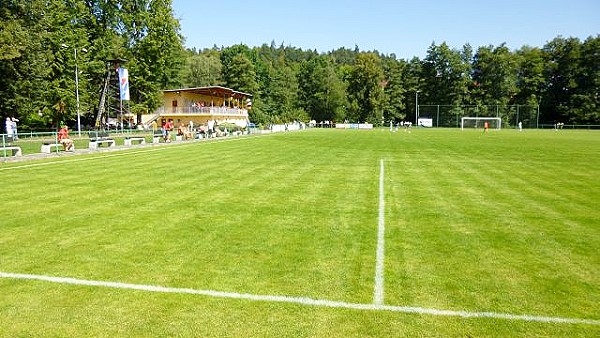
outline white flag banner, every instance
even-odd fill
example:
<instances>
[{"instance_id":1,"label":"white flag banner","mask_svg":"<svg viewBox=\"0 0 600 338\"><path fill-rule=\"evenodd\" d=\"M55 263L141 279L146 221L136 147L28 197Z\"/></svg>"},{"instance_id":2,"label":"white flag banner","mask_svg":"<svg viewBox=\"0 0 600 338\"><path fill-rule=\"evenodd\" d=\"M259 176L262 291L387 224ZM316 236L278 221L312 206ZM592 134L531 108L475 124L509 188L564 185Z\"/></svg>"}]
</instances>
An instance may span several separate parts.
<instances>
[{"instance_id":1,"label":"white flag banner","mask_svg":"<svg viewBox=\"0 0 600 338\"><path fill-rule=\"evenodd\" d=\"M126 100L130 100L129 90L128 71L127 69L120 67L118 69L119 80L120 94L120 99L124 101Z\"/></svg>"}]
</instances>

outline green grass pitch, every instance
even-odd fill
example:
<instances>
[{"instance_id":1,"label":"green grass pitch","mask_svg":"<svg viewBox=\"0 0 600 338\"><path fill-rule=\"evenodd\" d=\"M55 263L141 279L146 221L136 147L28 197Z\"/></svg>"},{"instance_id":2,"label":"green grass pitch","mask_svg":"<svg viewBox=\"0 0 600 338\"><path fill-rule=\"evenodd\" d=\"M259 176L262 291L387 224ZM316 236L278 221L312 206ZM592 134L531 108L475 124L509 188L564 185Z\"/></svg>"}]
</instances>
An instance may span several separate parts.
<instances>
[{"instance_id":1,"label":"green grass pitch","mask_svg":"<svg viewBox=\"0 0 600 338\"><path fill-rule=\"evenodd\" d=\"M411 133L380 130L311 130L209 142L199 142L26 162L0 164L0 274L0 337L245 337L600 337L600 133L593 131L492 131L487 135L476 131L414 129ZM202 291L209 294L161 292L15 278L6 274L23 274ZM383 306L373 308L378 242L378 226L384 224ZM532 321L514 316L584 320L588 322L556 322ZM455 313L510 315L463 318ZM391 310L387 307L410 307L416 312ZM383 199L383 219L378 211Z\"/></svg>"}]
</instances>

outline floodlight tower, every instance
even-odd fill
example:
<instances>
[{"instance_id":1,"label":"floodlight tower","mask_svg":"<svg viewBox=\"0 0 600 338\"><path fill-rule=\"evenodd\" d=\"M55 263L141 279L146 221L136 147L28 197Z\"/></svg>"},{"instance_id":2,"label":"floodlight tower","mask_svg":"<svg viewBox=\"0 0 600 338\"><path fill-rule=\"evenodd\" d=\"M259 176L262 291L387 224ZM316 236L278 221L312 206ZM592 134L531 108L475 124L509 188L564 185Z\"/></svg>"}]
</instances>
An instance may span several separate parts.
<instances>
[{"instance_id":1,"label":"floodlight tower","mask_svg":"<svg viewBox=\"0 0 600 338\"><path fill-rule=\"evenodd\" d=\"M75 77L76 99L76 104L77 124L77 128L78 136L81 137L81 126L80 109L79 86L79 72L78 67L77 48L73 48L74 52L75 68ZM66 48L70 48L70 46L62 42L61 47ZM80 51L83 52L87 52L87 48L81 48Z\"/></svg>"},{"instance_id":2,"label":"floodlight tower","mask_svg":"<svg viewBox=\"0 0 600 338\"><path fill-rule=\"evenodd\" d=\"M418 110L418 95L420 91L421 90L416 90L415 95L415 126L418 126L419 111Z\"/></svg>"}]
</instances>

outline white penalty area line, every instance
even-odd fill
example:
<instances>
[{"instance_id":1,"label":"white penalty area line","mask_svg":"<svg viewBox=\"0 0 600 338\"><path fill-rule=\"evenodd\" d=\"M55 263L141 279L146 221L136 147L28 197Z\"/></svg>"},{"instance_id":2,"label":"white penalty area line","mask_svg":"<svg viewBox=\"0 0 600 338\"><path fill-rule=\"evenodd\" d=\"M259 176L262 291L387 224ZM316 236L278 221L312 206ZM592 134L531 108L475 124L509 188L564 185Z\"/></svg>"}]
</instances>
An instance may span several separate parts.
<instances>
[{"instance_id":1,"label":"white penalty area line","mask_svg":"<svg viewBox=\"0 0 600 338\"><path fill-rule=\"evenodd\" d=\"M600 320L522 315L491 312L475 312L433 309L420 307L396 306L373 304L349 303L345 302L315 299L304 297L295 297L271 295L259 295L244 293L227 292L210 290L201 290L186 288L175 288L159 286L88 280L81 279L16 273L0 272L0 278L24 280L31 280L73 285L134 290L149 292L183 294L199 295L211 297L248 300L253 301L274 302L333 308L339 308L357 310L382 311L417 314L422 315L444 316L468 318L486 318L533 322L572 324L582 324L600 326Z\"/></svg>"},{"instance_id":2,"label":"white penalty area line","mask_svg":"<svg viewBox=\"0 0 600 338\"><path fill-rule=\"evenodd\" d=\"M379 199L378 222L378 233L377 242L376 259L375 280L374 295L373 300L376 305L384 305L384 264L385 232L385 210L384 187L384 163L382 158L380 162L379 189Z\"/></svg>"}]
</instances>

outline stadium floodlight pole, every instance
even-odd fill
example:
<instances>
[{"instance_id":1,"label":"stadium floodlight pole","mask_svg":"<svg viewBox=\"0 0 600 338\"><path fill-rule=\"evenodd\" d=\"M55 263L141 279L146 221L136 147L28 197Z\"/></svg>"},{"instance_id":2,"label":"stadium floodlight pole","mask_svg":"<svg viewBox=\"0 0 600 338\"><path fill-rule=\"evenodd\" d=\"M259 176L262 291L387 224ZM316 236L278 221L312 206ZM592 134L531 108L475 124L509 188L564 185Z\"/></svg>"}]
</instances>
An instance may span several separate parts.
<instances>
[{"instance_id":1,"label":"stadium floodlight pole","mask_svg":"<svg viewBox=\"0 0 600 338\"><path fill-rule=\"evenodd\" d=\"M73 48L74 52L75 68L75 76L76 98L76 104L77 124L77 128L78 136L81 137L81 131L80 110L79 90L78 71L77 50L77 48ZM66 44L63 43L61 46L64 48L69 48L70 46ZM88 51L84 48L82 48L81 51L86 52Z\"/></svg>"},{"instance_id":2,"label":"stadium floodlight pole","mask_svg":"<svg viewBox=\"0 0 600 338\"><path fill-rule=\"evenodd\" d=\"M418 119L419 115L418 108L418 95L420 91L421 90L416 90L415 95L415 126L418 126Z\"/></svg>"},{"instance_id":3,"label":"stadium floodlight pole","mask_svg":"<svg viewBox=\"0 0 600 338\"><path fill-rule=\"evenodd\" d=\"M540 105L542 100L543 99L539 98L537 104L537 108L536 125L536 129L539 129L539 121L540 109Z\"/></svg>"}]
</instances>

